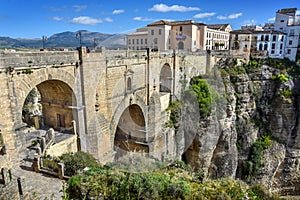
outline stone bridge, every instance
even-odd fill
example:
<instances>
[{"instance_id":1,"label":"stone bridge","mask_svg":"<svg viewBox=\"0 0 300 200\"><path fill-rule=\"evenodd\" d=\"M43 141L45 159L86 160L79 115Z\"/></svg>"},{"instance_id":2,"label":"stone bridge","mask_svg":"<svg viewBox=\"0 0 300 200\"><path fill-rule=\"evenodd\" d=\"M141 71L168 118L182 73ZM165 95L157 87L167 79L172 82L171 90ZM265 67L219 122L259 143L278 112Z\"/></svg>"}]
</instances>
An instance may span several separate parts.
<instances>
[{"instance_id":1,"label":"stone bridge","mask_svg":"<svg viewBox=\"0 0 300 200\"><path fill-rule=\"evenodd\" d=\"M138 51L105 51L93 53L87 53L83 47L80 51L5 53L0 54L0 124L2 143L8 156L12 158L17 157L20 149L17 139L27 125L22 112L25 100L31 91L36 87L40 95L39 103L42 107L42 115L38 120L37 125L50 127L60 130L71 130L78 135L78 149L91 153L102 163L111 161L129 151L143 151L158 159L173 158L177 157L175 139L174 130L163 126L168 119L168 113L166 109L171 101L179 97L182 89L182 80L198 75L207 73L217 60L207 52L185 53L176 51L164 52Z\"/></svg>"}]
</instances>

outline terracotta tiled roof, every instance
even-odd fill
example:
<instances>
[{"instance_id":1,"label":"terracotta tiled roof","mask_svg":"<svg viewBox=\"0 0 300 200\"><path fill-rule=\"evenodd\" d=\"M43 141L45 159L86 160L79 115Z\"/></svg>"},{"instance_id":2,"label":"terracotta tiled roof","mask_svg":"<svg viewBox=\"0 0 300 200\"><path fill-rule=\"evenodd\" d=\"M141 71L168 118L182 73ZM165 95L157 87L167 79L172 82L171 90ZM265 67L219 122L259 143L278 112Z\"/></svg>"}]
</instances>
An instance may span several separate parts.
<instances>
[{"instance_id":1,"label":"terracotta tiled roof","mask_svg":"<svg viewBox=\"0 0 300 200\"><path fill-rule=\"evenodd\" d=\"M229 33L234 34L251 34L254 32L250 30L245 30L239 29L241 30L234 30Z\"/></svg>"},{"instance_id":2,"label":"terracotta tiled roof","mask_svg":"<svg viewBox=\"0 0 300 200\"><path fill-rule=\"evenodd\" d=\"M208 28L212 29L225 31L225 29L230 25L228 24L210 24L212 25L207 25Z\"/></svg>"},{"instance_id":3,"label":"terracotta tiled roof","mask_svg":"<svg viewBox=\"0 0 300 200\"><path fill-rule=\"evenodd\" d=\"M193 20L177 21L172 21L160 20L158 21L157 21L147 25L148 26L152 26L167 25L173 26L182 25L204 25L206 24L194 22Z\"/></svg>"},{"instance_id":4,"label":"terracotta tiled roof","mask_svg":"<svg viewBox=\"0 0 300 200\"><path fill-rule=\"evenodd\" d=\"M257 30L243 30L239 29L241 30L234 30L229 33L234 34L256 34L263 33L278 34L285 34L285 35L287 34L279 31L271 30L255 31Z\"/></svg>"},{"instance_id":5,"label":"terracotta tiled roof","mask_svg":"<svg viewBox=\"0 0 300 200\"><path fill-rule=\"evenodd\" d=\"M297 9L298 8L287 8L285 9L281 9L276 12L279 13L286 14L291 13L296 13Z\"/></svg>"},{"instance_id":6,"label":"terracotta tiled roof","mask_svg":"<svg viewBox=\"0 0 300 200\"><path fill-rule=\"evenodd\" d=\"M256 34L263 33L277 34L285 34L285 35L287 34L279 31L271 30L265 30L263 31L254 31L252 32Z\"/></svg>"}]
</instances>

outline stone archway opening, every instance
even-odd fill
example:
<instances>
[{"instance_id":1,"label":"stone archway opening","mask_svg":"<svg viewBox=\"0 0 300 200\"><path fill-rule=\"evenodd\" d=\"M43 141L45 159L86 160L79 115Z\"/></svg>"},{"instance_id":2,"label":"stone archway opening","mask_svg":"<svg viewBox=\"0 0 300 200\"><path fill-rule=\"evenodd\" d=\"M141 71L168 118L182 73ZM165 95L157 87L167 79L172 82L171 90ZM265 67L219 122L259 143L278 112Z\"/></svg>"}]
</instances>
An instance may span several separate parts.
<instances>
[{"instance_id":1,"label":"stone archway opening","mask_svg":"<svg viewBox=\"0 0 300 200\"><path fill-rule=\"evenodd\" d=\"M134 104L126 108L122 114L119 120L115 135L114 142L114 149L116 153L115 156L115 160L125 155L129 152L149 153L149 147L147 144L145 121L144 115L142 109L138 105Z\"/></svg>"},{"instance_id":2,"label":"stone archway opening","mask_svg":"<svg viewBox=\"0 0 300 200\"><path fill-rule=\"evenodd\" d=\"M29 92L29 93L26 98L22 108L22 119L23 123L25 123L29 126L34 126L35 128L39 128L40 126L42 114L42 105L39 103L41 99L41 97L40 93L36 87Z\"/></svg>"},{"instance_id":3,"label":"stone archway opening","mask_svg":"<svg viewBox=\"0 0 300 200\"><path fill-rule=\"evenodd\" d=\"M162 68L160 72L160 86L159 91L162 92L166 92L170 93L171 92L172 80L172 72L171 68L169 64L165 64Z\"/></svg>"},{"instance_id":4,"label":"stone archway opening","mask_svg":"<svg viewBox=\"0 0 300 200\"><path fill-rule=\"evenodd\" d=\"M23 105L23 117L22 115L23 121L29 125L34 125L37 129L45 127L46 128L53 128L60 131L67 132L72 132L73 126L72 122L74 119L73 112L73 108L76 104L76 100L72 90L67 84L61 81L57 80L48 80L39 84L30 92L25 101ZM30 107L30 109L27 108Z\"/></svg>"},{"instance_id":5,"label":"stone archway opening","mask_svg":"<svg viewBox=\"0 0 300 200\"><path fill-rule=\"evenodd\" d=\"M184 50L184 44L181 40L178 44L178 50Z\"/></svg>"}]
</instances>

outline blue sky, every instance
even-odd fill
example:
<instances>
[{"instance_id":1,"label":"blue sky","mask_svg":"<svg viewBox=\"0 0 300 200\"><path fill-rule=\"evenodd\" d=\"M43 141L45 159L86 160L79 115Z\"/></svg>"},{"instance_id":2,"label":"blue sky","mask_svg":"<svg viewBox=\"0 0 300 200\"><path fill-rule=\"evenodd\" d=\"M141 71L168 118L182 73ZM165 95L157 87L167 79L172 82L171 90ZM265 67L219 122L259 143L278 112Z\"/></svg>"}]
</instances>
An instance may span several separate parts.
<instances>
[{"instance_id":1,"label":"blue sky","mask_svg":"<svg viewBox=\"0 0 300 200\"><path fill-rule=\"evenodd\" d=\"M192 20L209 24L228 23L235 29L239 29L241 25L250 24L263 24L266 22L271 22L274 17L277 10L283 8L297 7L300 10L300 0L250 0L246 1L232 0L172 0L104 0L0 0L0 36L6 36L14 38L40 38L44 35L49 37L56 33L67 31L87 30L113 34L131 32L152 22L161 19L177 21L180 20Z\"/></svg>"}]
</instances>

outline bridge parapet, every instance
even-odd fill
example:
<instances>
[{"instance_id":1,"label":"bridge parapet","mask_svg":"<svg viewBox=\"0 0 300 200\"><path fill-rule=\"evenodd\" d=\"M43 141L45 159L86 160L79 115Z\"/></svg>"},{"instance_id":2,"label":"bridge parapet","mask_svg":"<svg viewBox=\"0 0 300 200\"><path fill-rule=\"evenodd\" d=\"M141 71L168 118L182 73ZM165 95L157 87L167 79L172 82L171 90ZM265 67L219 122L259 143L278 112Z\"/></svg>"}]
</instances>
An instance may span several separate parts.
<instances>
[{"instance_id":1,"label":"bridge parapet","mask_svg":"<svg viewBox=\"0 0 300 200\"><path fill-rule=\"evenodd\" d=\"M69 64L74 65L79 61L79 57L77 51L62 52L54 51L51 51L47 52L25 52L19 53L21 52L11 53L4 53L0 54L0 70L3 69L11 68L15 69L20 68L39 68L45 66L54 66L71 65Z\"/></svg>"}]
</instances>

